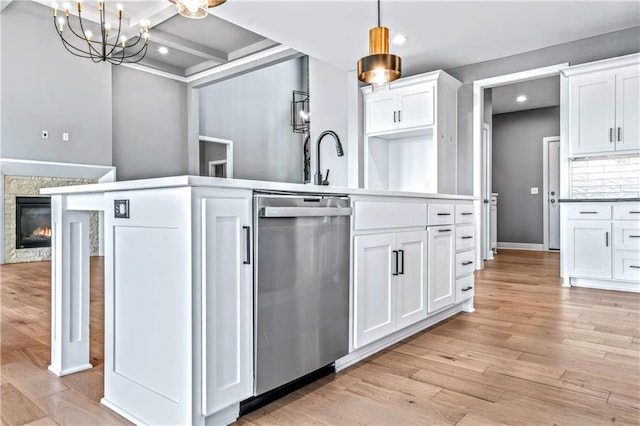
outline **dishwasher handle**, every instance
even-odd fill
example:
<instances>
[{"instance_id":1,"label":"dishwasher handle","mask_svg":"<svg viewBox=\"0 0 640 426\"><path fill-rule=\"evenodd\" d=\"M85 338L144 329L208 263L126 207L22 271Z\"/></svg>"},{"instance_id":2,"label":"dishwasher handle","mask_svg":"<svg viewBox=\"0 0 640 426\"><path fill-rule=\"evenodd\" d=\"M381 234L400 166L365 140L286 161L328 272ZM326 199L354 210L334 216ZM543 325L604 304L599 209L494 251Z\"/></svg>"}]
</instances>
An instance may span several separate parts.
<instances>
[{"instance_id":1,"label":"dishwasher handle","mask_svg":"<svg viewBox=\"0 0 640 426\"><path fill-rule=\"evenodd\" d=\"M275 218L294 217L316 217L339 216L348 216L352 215L352 208L348 207L264 207L260 209L260 217L270 218L269 217Z\"/></svg>"}]
</instances>

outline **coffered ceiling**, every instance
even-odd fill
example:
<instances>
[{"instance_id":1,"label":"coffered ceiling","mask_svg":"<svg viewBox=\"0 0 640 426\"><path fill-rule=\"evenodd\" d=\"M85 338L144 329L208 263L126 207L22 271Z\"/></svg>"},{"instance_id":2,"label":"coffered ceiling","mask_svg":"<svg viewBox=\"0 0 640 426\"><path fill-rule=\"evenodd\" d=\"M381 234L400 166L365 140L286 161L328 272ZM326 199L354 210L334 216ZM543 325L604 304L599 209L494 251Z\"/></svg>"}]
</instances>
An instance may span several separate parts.
<instances>
[{"instance_id":1,"label":"coffered ceiling","mask_svg":"<svg viewBox=\"0 0 640 426\"><path fill-rule=\"evenodd\" d=\"M150 50L142 64L181 76L187 76L281 44L307 54L345 70L354 70L357 59L368 53L368 30L376 24L376 0L229 0L224 4L210 10L210 16L202 20L193 20L176 15L175 5L167 0L119 0L124 6L126 23L132 34L136 32L140 19L149 19L152 27ZM434 69L448 69L472 63L481 62L640 25L640 1L527 1L523 0L501 1L464 0L446 1L406 0L382 0L382 24L389 27L391 36L400 33L409 38L403 46L391 45L391 52L402 56L405 76ZM86 16L90 17L94 2L85 1ZM116 0L106 0L107 7L115 12ZM51 6L50 0L33 0L47 7ZM0 0L0 8L6 7L12 0ZM158 52L159 47L167 47L168 53L164 55Z\"/></svg>"}]
</instances>

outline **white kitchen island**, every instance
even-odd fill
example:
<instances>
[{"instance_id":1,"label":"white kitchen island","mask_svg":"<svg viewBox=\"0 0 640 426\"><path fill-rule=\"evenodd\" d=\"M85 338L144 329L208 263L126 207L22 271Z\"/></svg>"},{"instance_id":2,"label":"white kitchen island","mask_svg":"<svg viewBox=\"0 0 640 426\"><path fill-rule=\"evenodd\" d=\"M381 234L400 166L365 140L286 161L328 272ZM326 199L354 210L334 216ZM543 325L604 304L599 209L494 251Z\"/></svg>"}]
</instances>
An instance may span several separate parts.
<instances>
[{"instance_id":1,"label":"white kitchen island","mask_svg":"<svg viewBox=\"0 0 640 426\"><path fill-rule=\"evenodd\" d=\"M89 211L104 211L105 259L105 384L103 404L138 424L222 424L236 420L241 401L254 395L253 371L254 363L252 199L254 190L318 194L350 194L354 213L351 220L350 353L335 363L339 370L460 311L473 311L475 230L474 198L466 196L397 192L186 176L47 189L41 192L52 196L52 353L50 370L60 376L89 368ZM393 273L391 255L402 249L403 274Z\"/></svg>"}]
</instances>

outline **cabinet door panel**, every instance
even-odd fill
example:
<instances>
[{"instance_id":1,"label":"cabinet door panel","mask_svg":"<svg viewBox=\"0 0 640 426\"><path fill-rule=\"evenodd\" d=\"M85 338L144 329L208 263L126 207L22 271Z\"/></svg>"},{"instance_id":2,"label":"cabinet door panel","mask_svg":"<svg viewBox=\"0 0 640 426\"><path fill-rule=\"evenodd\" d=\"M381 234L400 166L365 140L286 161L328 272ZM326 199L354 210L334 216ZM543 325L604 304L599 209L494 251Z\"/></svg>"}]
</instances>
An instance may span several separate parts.
<instances>
[{"instance_id":1,"label":"cabinet door panel","mask_svg":"<svg viewBox=\"0 0 640 426\"><path fill-rule=\"evenodd\" d=\"M568 248L567 253L569 254L568 271L568 276L587 278L611 278L611 224L609 221L585 220L570 220L568 223Z\"/></svg>"},{"instance_id":2,"label":"cabinet door panel","mask_svg":"<svg viewBox=\"0 0 640 426\"><path fill-rule=\"evenodd\" d=\"M571 155L613 151L615 147L613 130L615 125L615 76L613 72L608 71L586 76L575 77L571 80L570 89L570 135Z\"/></svg>"},{"instance_id":3,"label":"cabinet door panel","mask_svg":"<svg viewBox=\"0 0 640 426\"><path fill-rule=\"evenodd\" d=\"M399 90L398 110L400 111L398 127L403 128L432 125L434 124L434 98L435 86L432 84L423 84Z\"/></svg>"},{"instance_id":4,"label":"cabinet door panel","mask_svg":"<svg viewBox=\"0 0 640 426\"><path fill-rule=\"evenodd\" d=\"M637 66L632 66L621 70L616 75L616 150L640 150L640 73Z\"/></svg>"},{"instance_id":5,"label":"cabinet door panel","mask_svg":"<svg viewBox=\"0 0 640 426\"><path fill-rule=\"evenodd\" d=\"M397 329L407 326L425 318L427 314L426 306L427 302L426 294L427 290L427 255L428 235L426 231L406 232L397 234L397 247L399 251L400 262L396 285Z\"/></svg>"},{"instance_id":6,"label":"cabinet door panel","mask_svg":"<svg viewBox=\"0 0 640 426\"><path fill-rule=\"evenodd\" d=\"M358 348L387 335L395 330L395 296L393 292L393 287L395 267L395 258L392 265L392 249L395 245L396 233L389 234L358 236L354 238L354 300L355 336L354 347Z\"/></svg>"},{"instance_id":7,"label":"cabinet door panel","mask_svg":"<svg viewBox=\"0 0 640 426\"><path fill-rule=\"evenodd\" d=\"M636 250L615 250L614 255L614 261L613 278L617 280L640 282L640 251Z\"/></svg>"},{"instance_id":8,"label":"cabinet door panel","mask_svg":"<svg viewBox=\"0 0 640 426\"><path fill-rule=\"evenodd\" d=\"M365 98L366 112L366 130L368 134L373 133L386 131L395 129L397 126L397 113L396 109L397 103L396 98L393 92L388 91L383 93L370 94Z\"/></svg>"},{"instance_id":9,"label":"cabinet door panel","mask_svg":"<svg viewBox=\"0 0 640 426\"><path fill-rule=\"evenodd\" d=\"M453 227L449 226L438 226L428 228L429 241L428 250L428 312L430 313L453 304L455 295L454 290L454 278L455 246Z\"/></svg>"},{"instance_id":10,"label":"cabinet door panel","mask_svg":"<svg viewBox=\"0 0 640 426\"><path fill-rule=\"evenodd\" d=\"M207 416L235 403L253 395L253 313L252 305L253 291L252 268L245 257L250 250L247 246L246 227L251 226L250 199L218 199L211 198L202 200L202 285L203 345L202 370L203 382L202 414Z\"/></svg>"}]
</instances>

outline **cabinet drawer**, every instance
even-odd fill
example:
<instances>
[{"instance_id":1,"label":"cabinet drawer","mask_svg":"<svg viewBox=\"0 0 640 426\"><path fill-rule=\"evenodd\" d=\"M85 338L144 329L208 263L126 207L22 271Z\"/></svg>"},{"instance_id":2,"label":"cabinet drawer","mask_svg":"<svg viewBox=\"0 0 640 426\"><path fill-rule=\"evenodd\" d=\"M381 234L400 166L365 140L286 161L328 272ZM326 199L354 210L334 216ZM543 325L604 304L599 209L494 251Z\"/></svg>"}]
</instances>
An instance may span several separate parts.
<instances>
[{"instance_id":1,"label":"cabinet drawer","mask_svg":"<svg viewBox=\"0 0 640 426\"><path fill-rule=\"evenodd\" d=\"M567 213L567 219L603 220L607 220L611 219L611 203L588 203L580 204L571 204L565 206Z\"/></svg>"},{"instance_id":2,"label":"cabinet drawer","mask_svg":"<svg viewBox=\"0 0 640 426\"><path fill-rule=\"evenodd\" d=\"M473 248L475 244L474 227L473 225L466 225L462 226L456 226L456 251L460 251L468 249Z\"/></svg>"},{"instance_id":3,"label":"cabinet drawer","mask_svg":"<svg viewBox=\"0 0 640 426\"><path fill-rule=\"evenodd\" d=\"M617 280L632 281L640 281L640 251L636 250L615 250L613 257L614 268L613 269L613 278Z\"/></svg>"},{"instance_id":4,"label":"cabinet drawer","mask_svg":"<svg viewBox=\"0 0 640 426\"><path fill-rule=\"evenodd\" d=\"M454 223L454 204L428 204L428 226L439 225L445 225Z\"/></svg>"},{"instance_id":5,"label":"cabinet drawer","mask_svg":"<svg viewBox=\"0 0 640 426\"><path fill-rule=\"evenodd\" d=\"M619 249L628 250L640 250L640 222L636 221L619 221L613 223L613 237L614 241L613 248L617 250Z\"/></svg>"},{"instance_id":6,"label":"cabinet drawer","mask_svg":"<svg viewBox=\"0 0 640 426\"><path fill-rule=\"evenodd\" d=\"M427 206L426 202L422 203L363 201L354 201L354 230L360 230L389 228L412 227L426 227Z\"/></svg>"},{"instance_id":7,"label":"cabinet drawer","mask_svg":"<svg viewBox=\"0 0 640 426\"><path fill-rule=\"evenodd\" d=\"M472 274L456 280L456 303L473 297L475 292L474 275Z\"/></svg>"},{"instance_id":8,"label":"cabinet drawer","mask_svg":"<svg viewBox=\"0 0 640 426\"><path fill-rule=\"evenodd\" d=\"M640 203L632 202L625 202L623 203L618 203L613 205L613 218L616 220L629 220L640 221Z\"/></svg>"},{"instance_id":9,"label":"cabinet drawer","mask_svg":"<svg viewBox=\"0 0 640 426\"><path fill-rule=\"evenodd\" d=\"M460 277L464 276L468 274L472 274L475 269L474 259L475 253L472 249L471 251L467 251L456 254L456 268L455 266L456 273L456 277Z\"/></svg>"},{"instance_id":10,"label":"cabinet drawer","mask_svg":"<svg viewBox=\"0 0 640 426\"><path fill-rule=\"evenodd\" d=\"M469 224L474 222L474 208L473 204L455 204L455 224Z\"/></svg>"}]
</instances>

